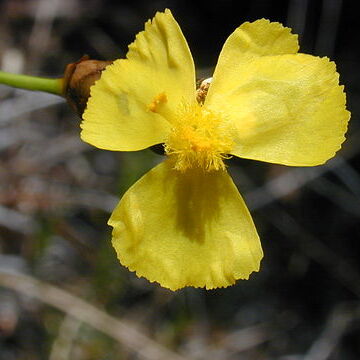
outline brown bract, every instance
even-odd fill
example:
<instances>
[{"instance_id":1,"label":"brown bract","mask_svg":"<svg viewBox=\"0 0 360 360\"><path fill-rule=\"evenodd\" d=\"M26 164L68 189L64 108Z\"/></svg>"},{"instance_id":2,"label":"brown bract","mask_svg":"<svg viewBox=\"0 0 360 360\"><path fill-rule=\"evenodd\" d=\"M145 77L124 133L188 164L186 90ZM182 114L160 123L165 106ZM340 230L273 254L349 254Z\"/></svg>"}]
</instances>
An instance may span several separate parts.
<instances>
[{"instance_id":1,"label":"brown bract","mask_svg":"<svg viewBox=\"0 0 360 360\"><path fill-rule=\"evenodd\" d=\"M81 118L86 107L87 101L90 95L90 88L100 77L102 72L106 66L112 63L112 61L107 61L93 60L89 59L89 56L84 56L76 62L68 64L65 69L64 76L63 95L71 106L78 114Z\"/></svg>"}]
</instances>

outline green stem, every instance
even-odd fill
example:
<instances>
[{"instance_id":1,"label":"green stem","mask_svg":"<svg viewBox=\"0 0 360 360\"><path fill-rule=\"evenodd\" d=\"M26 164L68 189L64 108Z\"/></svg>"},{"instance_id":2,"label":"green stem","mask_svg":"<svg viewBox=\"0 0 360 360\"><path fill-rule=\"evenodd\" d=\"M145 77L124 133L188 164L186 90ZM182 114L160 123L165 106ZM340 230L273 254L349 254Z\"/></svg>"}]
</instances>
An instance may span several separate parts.
<instances>
[{"instance_id":1,"label":"green stem","mask_svg":"<svg viewBox=\"0 0 360 360\"><path fill-rule=\"evenodd\" d=\"M39 77L24 75L9 73L0 71L0 84L3 84L18 88L26 89L29 90L46 92L62 96L63 92L63 79L59 78L55 79Z\"/></svg>"}]
</instances>

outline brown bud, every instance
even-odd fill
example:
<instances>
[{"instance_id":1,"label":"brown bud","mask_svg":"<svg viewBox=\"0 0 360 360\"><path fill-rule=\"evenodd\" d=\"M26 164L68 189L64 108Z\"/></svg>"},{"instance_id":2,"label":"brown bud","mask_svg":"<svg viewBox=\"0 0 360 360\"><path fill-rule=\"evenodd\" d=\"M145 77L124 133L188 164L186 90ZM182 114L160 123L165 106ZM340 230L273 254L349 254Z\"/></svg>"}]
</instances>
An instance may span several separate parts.
<instances>
[{"instance_id":1,"label":"brown bud","mask_svg":"<svg viewBox=\"0 0 360 360\"><path fill-rule=\"evenodd\" d=\"M202 79L198 80L197 83L196 98L199 104L203 104L207 95L208 91L212 81L212 77L204 79Z\"/></svg>"},{"instance_id":2,"label":"brown bud","mask_svg":"<svg viewBox=\"0 0 360 360\"><path fill-rule=\"evenodd\" d=\"M106 66L112 63L112 61L108 61L90 60L88 56L83 56L81 59L74 63L68 64L65 69L63 82L63 95L71 106L79 115L81 118L86 106L87 101L90 95L90 88L100 77L102 72Z\"/></svg>"}]
</instances>

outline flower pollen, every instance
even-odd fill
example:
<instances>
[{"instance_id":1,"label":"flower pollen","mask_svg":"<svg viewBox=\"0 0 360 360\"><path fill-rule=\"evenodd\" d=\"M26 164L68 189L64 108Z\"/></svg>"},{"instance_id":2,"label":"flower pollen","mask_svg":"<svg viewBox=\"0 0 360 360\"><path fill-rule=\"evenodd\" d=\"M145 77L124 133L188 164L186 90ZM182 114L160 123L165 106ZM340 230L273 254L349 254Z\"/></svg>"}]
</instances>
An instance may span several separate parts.
<instances>
[{"instance_id":1,"label":"flower pollen","mask_svg":"<svg viewBox=\"0 0 360 360\"><path fill-rule=\"evenodd\" d=\"M232 141L229 136L221 125L223 123L221 115L204 108L196 104L196 105L181 110L165 144L165 151L167 155L172 157L175 163L174 168L180 171L185 171L188 169L197 167L205 171L210 171L225 170L225 165L223 160L229 158L228 154L232 146Z\"/></svg>"},{"instance_id":2,"label":"flower pollen","mask_svg":"<svg viewBox=\"0 0 360 360\"><path fill-rule=\"evenodd\" d=\"M167 102L167 97L165 92L162 92L157 95L156 95L150 104L148 104L148 110L150 110L152 112L157 112L159 106Z\"/></svg>"}]
</instances>

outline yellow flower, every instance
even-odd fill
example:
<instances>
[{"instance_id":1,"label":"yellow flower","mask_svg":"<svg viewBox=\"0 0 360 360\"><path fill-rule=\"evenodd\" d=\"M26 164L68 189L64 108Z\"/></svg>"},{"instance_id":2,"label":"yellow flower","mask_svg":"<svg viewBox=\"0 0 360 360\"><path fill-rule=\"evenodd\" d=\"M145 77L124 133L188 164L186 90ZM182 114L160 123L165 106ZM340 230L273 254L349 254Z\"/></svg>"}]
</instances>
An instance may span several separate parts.
<instances>
[{"instance_id":1,"label":"yellow flower","mask_svg":"<svg viewBox=\"0 0 360 360\"><path fill-rule=\"evenodd\" d=\"M229 155L294 166L310 166L322 164L334 155L344 140L349 114L345 107L345 95L333 62L327 59L299 53L297 36L280 24L263 19L251 23L246 22L234 31L226 41L220 55L208 93L204 101L197 102L194 63L185 38L169 10L165 10L146 23L145 28L130 46L126 59L121 59L108 66L94 86L83 117L81 137L84 141L103 149L118 151L140 150L161 143L165 144L166 160L150 171L128 190L112 214L109 223L113 228L113 244L121 263L137 274L173 290L188 286L212 288L229 286L239 279L247 279L252 272L258 271L263 254L258 236L249 211L227 172L224 161Z\"/></svg>"}]
</instances>

